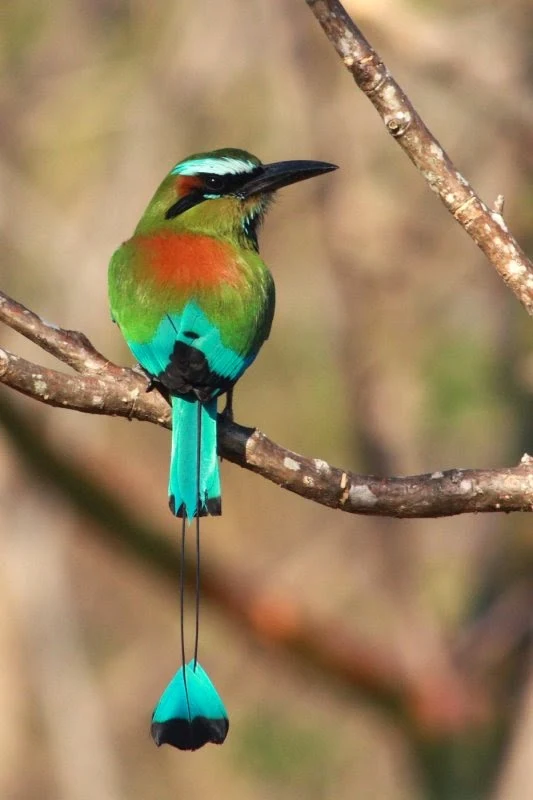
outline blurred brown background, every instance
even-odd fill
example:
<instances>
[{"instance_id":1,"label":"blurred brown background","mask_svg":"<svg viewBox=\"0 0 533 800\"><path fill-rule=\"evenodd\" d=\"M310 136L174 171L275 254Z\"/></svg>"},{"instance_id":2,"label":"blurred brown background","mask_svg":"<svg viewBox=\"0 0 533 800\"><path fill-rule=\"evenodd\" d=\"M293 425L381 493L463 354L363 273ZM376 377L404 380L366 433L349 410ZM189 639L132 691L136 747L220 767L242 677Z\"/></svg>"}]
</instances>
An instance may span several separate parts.
<instances>
[{"instance_id":1,"label":"blurred brown background","mask_svg":"<svg viewBox=\"0 0 533 800\"><path fill-rule=\"evenodd\" d=\"M175 586L127 538L119 548L108 534L115 521L88 490L77 470L177 549L176 525L166 507L169 433L149 425L49 409L2 388L0 456L0 797L9 800L124 800L221 797L261 799L515 799L529 797L532 780L529 612L532 596L530 517L467 516L435 521L393 521L350 517L310 504L228 463L223 466L224 516L203 525L207 564L233 590L237 581L253 587L257 621L255 635L214 604L203 604L202 658L230 710L231 728L226 744L190 754L154 747L149 737L150 710L178 663L178 600ZM262 253L277 279L278 305L272 337L236 392L236 417L290 448L363 473L404 474L464 466L494 467L515 463L533 444L531 322L465 234L457 227L383 128L373 109L351 81L303 0L196 0L2 0L0 8L0 268L2 289L56 324L83 331L110 358L129 365L131 357L108 316L106 268L113 249L129 235L159 181L174 163L192 152L224 146L244 147L266 160L313 157L339 163L338 173L282 191L262 234ZM529 2L373 0L346 4L444 147L488 204L503 192L506 220L527 250L533 211L531 12ZM354 674L337 674L325 647L318 659L284 648L283 615L291 626L331 630L354 659ZM5 329L1 344L40 363L53 360ZM356 661L361 651L369 657L370 679L361 680ZM390 678L372 675L374 655ZM52 454L65 471L50 469Z\"/></svg>"}]
</instances>

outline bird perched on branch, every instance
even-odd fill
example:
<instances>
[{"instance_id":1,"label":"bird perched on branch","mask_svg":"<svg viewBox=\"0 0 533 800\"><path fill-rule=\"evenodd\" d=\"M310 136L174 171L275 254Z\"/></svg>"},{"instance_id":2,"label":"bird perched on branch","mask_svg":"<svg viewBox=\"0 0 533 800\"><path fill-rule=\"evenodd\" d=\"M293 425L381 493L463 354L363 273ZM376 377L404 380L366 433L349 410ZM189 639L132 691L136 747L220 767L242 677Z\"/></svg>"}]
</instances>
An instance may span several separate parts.
<instances>
[{"instance_id":1,"label":"bird perched on branch","mask_svg":"<svg viewBox=\"0 0 533 800\"><path fill-rule=\"evenodd\" d=\"M156 706L152 720L152 735L157 744L168 743L180 749L195 750L208 742L223 743L229 726L226 710L211 680L198 662L200 516L221 514L219 466L217 452L217 397L227 392L226 414L232 415L232 387L254 360L269 334L274 311L275 297L273 278L258 253L258 230L275 190L335 169L335 165L316 161L286 161L263 165L255 156L239 149L223 149L190 156L173 167L156 191L131 238L116 251L109 266L109 293L111 312L135 358L151 378L151 386L159 386L170 398L172 409L172 444L168 493L171 512L182 518L180 594L181 604L181 665ZM196 519L196 620L193 659L187 663L184 630L184 567L186 522Z\"/></svg>"}]
</instances>

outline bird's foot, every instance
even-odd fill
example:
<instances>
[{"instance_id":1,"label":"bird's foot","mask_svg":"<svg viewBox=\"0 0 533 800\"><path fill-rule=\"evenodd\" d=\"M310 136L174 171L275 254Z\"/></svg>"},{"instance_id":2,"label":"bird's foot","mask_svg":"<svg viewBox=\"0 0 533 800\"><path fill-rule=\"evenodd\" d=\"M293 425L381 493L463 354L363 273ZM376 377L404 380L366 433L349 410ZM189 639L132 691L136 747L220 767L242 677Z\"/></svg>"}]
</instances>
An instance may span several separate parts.
<instances>
[{"instance_id":1,"label":"bird's foot","mask_svg":"<svg viewBox=\"0 0 533 800\"><path fill-rule=\"evenodd\" d=\"M219 415L219 422L223 424L233 423L234 419L233 406L233 388L230 388L226 394L226 403L225 407ZM221 455L221 462L223 459Z\"/></svg>"},{"instance_id":2,"label":"bird's foot","mask_svg":"<svg viewBox=\"0 0 533 800\"><path fill-rule=\"evenodd\" d=\"M227 391L226 398L226 404L220 415L220 419L222 423L231 423L234 421L233 402L233 387Z\"/></svg>"},{"instance_id":3,"label":"bird's foot","mask_svg":"<svg viewBox=\"0 0 533 800\"><path fill-rule=\"evenodd\" d=\"M136 364L133 368L133 370L149 380L146 387L146 394L156 390L170 403L170 396L168 390L162 382L143 368L141 364Z\"/></svg>"},{"instance_id":4,"label":"bird's foot","mask_svg":"<svg viewBox=\"0 0 533 800\"><path fill-rule=\"evenodd\" d=\"M146 388L146 392L149 393L157 389L157 390L161 390L162 386L161 382L149 375L147 375L148 379L148 383Z\"/></svg>"}]
</instances>

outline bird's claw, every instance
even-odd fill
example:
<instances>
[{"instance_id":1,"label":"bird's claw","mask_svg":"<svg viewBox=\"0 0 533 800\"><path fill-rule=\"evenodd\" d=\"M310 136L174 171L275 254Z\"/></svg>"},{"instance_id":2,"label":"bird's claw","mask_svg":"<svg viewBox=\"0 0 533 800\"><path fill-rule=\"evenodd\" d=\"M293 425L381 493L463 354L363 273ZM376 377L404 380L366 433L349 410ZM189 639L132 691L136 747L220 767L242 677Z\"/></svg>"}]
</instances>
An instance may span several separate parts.
<instances>
[{"instance_id":1,"label":"bird's claw","mask_svg":"<svg viewBox=\"0 0 533 800\"><path fill-rule=\"evenodd\" d=\"M233 406L233 387L227 391L226 398L226 403L225 407L220 414L220 418L223 423L233 423L234 419Z\"/></svg>"}]
</instances>

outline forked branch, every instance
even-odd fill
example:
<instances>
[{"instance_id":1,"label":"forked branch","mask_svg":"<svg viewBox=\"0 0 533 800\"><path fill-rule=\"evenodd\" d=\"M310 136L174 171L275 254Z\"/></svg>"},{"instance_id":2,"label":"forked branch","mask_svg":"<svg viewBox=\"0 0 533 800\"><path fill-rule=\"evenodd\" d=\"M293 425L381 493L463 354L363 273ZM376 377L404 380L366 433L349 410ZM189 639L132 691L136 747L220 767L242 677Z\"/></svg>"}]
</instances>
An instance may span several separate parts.
<instances>
[{"instance_id":1,"label":"forked branch","mask_svg":"<svg viewBox=\"0 0 533 800\"><path fill-rule=\"evenodd\" d=\"M384 478L354 474L317 459L305 458L272 442L261 432L221 420L218 450L224 458L252 471L301 496L330 507L353 513L399 517L439 517L471 512L524 511L533 510L533 462L527 454L516 467L493 470L456 469L415 476ZM394 137L461 226L478 245L529 313L533 315L533 266L507 228L498 204L491 211L453 164L377 54L337 0L306 0L351 74L378 111L390 134ZM80 332L62 330L41 320L37 315L0 293L0 319L78 372L74 375L40 367L4 350L0 351L0 382L47 404L93 413L124 416L170 427L169 405L157 391L147 392L147 379L141 373L117 366L103 357Z\"/></svg>"},{"instance_id":2,"label":"forked branch","mask_svg":"<svg viewBox=\"0 0 533 800\"><path fill-rule=\"evenodd\" d=\"M351 513L397 517L440 517L472 512L527 511L533 510L533 461L526 455L516 467L494 470L473 470L457 469L415 476L383 478L354 474L316 458L306 458L275 443L259 431L220 420L219 453L229 461L256 472L280 486L315 502ZM24 394L49 405L92 413L127 417L170 427L169 405L158 391L148 391L148 380L142 373L113 364L97 351L83 334L61 329L44 321L20 304L0 292L0 320L42 347L78 373L72 374L39 366L5 350L0 349L0 382Z\"/></svg>"}]
</instances>

